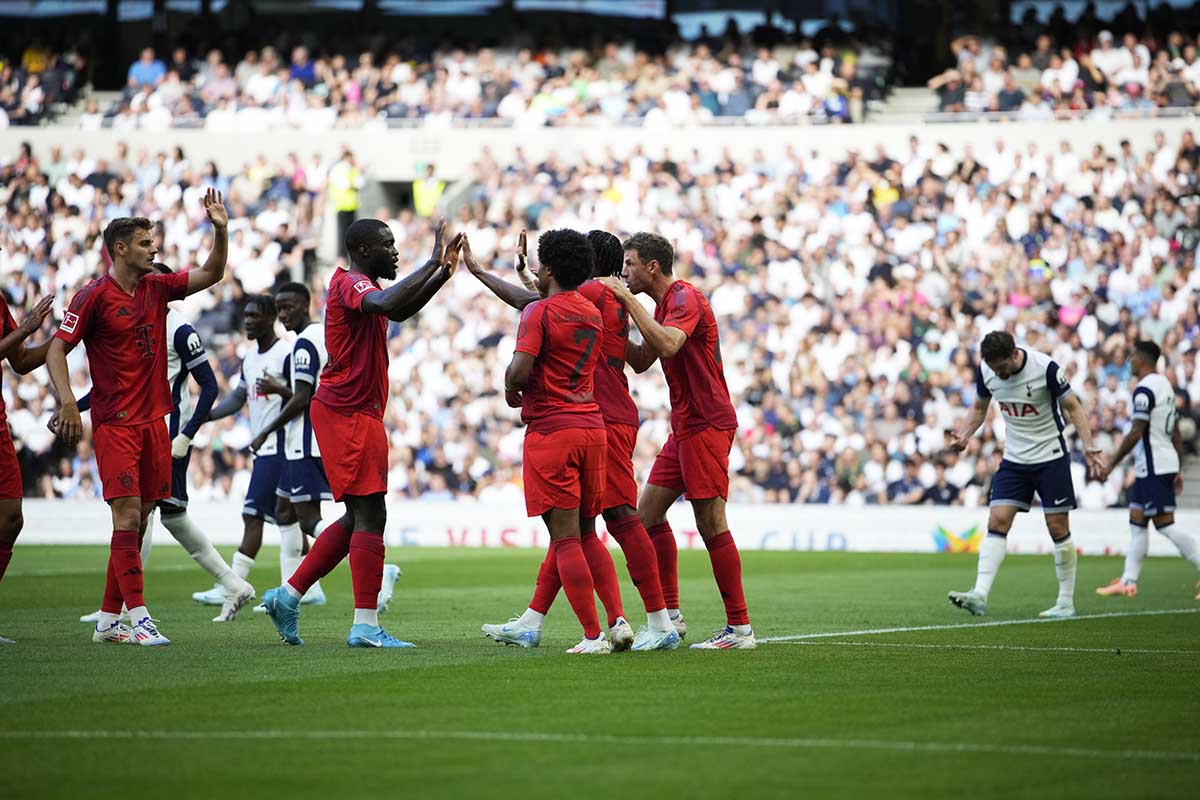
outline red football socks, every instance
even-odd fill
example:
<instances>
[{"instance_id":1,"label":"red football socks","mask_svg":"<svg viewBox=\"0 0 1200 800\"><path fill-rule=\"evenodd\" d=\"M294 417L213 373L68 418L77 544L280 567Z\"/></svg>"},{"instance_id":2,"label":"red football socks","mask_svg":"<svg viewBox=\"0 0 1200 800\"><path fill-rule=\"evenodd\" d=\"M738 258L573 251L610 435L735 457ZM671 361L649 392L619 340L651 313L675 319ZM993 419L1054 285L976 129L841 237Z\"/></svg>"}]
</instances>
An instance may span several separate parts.
<instances>
[{"instance_id":1,"label":"red football socks","mask_svg":"<svg viewBox=\"0 0 1200 800\"><path fill-rule=\"evenodd\" d=\"M740 555L731 533L727 531L706 540L714 576L725 607L728 625L749 625L749 618L742 583Z\"/></svg>"},{"instance_id":2,"label":"red football socks","mask_svg":"<svg viewBox=\"0 0 1200 800\"><path fill-rule=\"evenodd\" d=\"M316 539L307 555L303 559L287 583L302 596L319 580L330 572L349 554L351 537L339 520L326 527Z\"/></svg>"},{"instance_id":3,"label":"red football socks","mask_svg":"<svg viewBox=\"0 0 1200 800\"><path fill-rule=\"evenodd\" d=\"M143 593L144 588L139 545L139 535L137 531L114 531L111 538L110 551L109 574L115 579L119 593L115 610L107 613L119 613L122 599L127 608L133 609L145 605ZM109 588L106 584L105 603L110 605Z\"/></svg>"},{"instance_id":4,"label":"red football socks","mask_svg":"<svg viewBox=\"0 0 1200 800\"><path fill-rule=\"evenodd\" d=\"M666 607L659 575L656 553L654 547L639 517L635 513L611 522L608 526L609 532L620 546L625 557L629 574L643 601L646 611L650 613L661 610Z\"/></svg>"},{"instance_id":5,"label":"red football socks","mask_svg":"<svg viewBox=\"0 0 1200 800\"><path fill-rule=\"evenodd\" d=\"M650 538L656 553L658 570L665 606L669 609L679 609L678 577L677 572L677 546L673 532L668 522L664 521L649 528L647 532Z\"/></svg>"},{"instance_id":6,"label":"red football socks","mask_svg":"<svg viewBox=\"0 0 1200 800\"><path fill-rule=\"evenodd\" d=\"M618 579L611 553L595 532L581 534L581 546L591 574L595 591L607 613L608 624L610 628L615 624L618 618L624 617Z\"/></svg>"},{"instance_id":7,"label":"red football socks","mask_svg":"<svg viewBox=\"0 0 1200 800\"><path fill-rule=\"evenodd\" d=\"M0 543L0 580L2 580L7 567L11 560L13 552L11 545L4 543Z\"/></svg>"},{"instance_id":8,"label":"red football socks","mask_svg":"<svg viewBox=\"0 0 1200 800\"><path fill-rule=\"evenodd\" d=\"M547 614L562 585L559 575L554 547L552 545L548 551L546 557L540 566L536 580L535 593L529 605L530 609L543 615Z\"/></svg>"},{"instance_id":9,"label":"red football socks","mask_svg":"<svg viewBox=\"0 0 1200 800\"><path fill-rule=\"evenodd\" d=\"M564 590L571 605L584 630L585 638L596 639L601 633L593 595L594 586L587 561L583 553L580 539L572 537L551 542L551 549L554 553L559 575L562 581Z\"/></svg>"},{"instance_id":10,"label":"red football socks","mask_svg":"<svg viewBox=\"0 0 1200 800\"><path fill-rule=\"evenodd\" d=\"M349 553L355 609L373 609L377 608L378 596L381 588L384 563L385 548L382 534L363 531L356 531L350 538Z\"/></svg>"}]
</instances>

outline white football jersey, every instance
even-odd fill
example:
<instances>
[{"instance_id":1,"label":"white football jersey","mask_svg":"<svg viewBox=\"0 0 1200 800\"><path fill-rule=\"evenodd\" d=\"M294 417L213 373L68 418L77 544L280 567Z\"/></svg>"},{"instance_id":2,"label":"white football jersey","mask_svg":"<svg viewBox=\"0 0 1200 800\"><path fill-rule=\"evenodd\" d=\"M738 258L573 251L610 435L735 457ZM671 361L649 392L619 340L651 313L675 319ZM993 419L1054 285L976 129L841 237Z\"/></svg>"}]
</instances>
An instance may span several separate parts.
<instances>
[{"instance_id":1,"label":"white football jersey","mask_svg":"<svg viewBox=\"0 0 1200 800\"><path fill-rule=\"evenodd\" d=\"M286 382L285 370L291 347L289 342L279 338L266 352L261 352L256 346L245 355L239 381L246 387L252 435L257 436L279 414L284 400L277 394L263 395L258 393L256 387L258 378L269 376L280 382ZM259 456L275 455L284 451L284 430L280 429L270 436L257 452Z\"/></svg>"},{"instance_id":2,"label":"white football jersey","mask_svg":"<svg viewBox=\"0 0 1200 800\"><path fill-rule=\"evenodd\" d=\"M327 360L323 322L314 321L297 334L289 360L289 385L294 391L298 382L307 382L312 385L314 396L319 383L319 374ZM311 422L310 411L306 408L303 413L288 422L286 430L286 455L289 461L308 457L320 457L320 452Z\"/></svg>"},{"instance_id":3,"label":"white football jersey","mask_svg":"<svg viewBox=\"0 0 1200 800\"><path fill-rule=\"evenodd\" d=\"M190 420L196 404L188 386L188 376L194 368L207 359L207 354L200 336L188 322L175 310L169 308L166 320L167 340L171 344L167 349L167 376L172 398L173 408L167 419L170 437L174 439Z\"/></svg>"},{"instance_id":4,"label":"white football jersey","mask_svg":"<svg viewBox=\"0 0 1200 800\"><path fill-rule=\"evenodd\" d=\"M1001 379L982 360L977 375L977 392L980 397L997 400L1005 425L1004 459L1017 464L1040 464L1058 459L1068 452L1063 432L1065 428L1059 402L1072 391L1058 364L1045 354L1024 348L1026 359L1021 370L1006 379Z\"/></svg>"},{"instance_id":5,"label":"white football jersey","mask_svg":"<svg viewBox=\"0 0 1200 800\"><path fill-rule=\"evenodd\" d=\"M1176 420L1175 391L1169 380L1160 373L1154 372L1139 380L1133 394L1133 420L1147 421L1148 427L1140 440L1134 447L1136 477L1141 478L1178 473L1180 466L1178 455L1173 443Z\"/></svg>"}]
</instances>

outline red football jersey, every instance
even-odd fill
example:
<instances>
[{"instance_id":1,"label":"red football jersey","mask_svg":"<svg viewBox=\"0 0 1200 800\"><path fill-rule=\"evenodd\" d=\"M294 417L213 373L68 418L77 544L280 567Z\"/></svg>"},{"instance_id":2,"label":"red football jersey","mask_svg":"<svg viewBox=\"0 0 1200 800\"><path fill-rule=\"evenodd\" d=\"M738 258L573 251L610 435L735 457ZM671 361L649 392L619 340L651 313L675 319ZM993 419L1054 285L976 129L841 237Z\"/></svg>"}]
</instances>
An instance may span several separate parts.
<instances>
[{"instance_id":1,"label":"red football jersey","mask_svg":"<svg viewBox=\"0 0 1200 800\"><path fill-rule=\"evenodd\" d=\"M320 375L319 385L315 397L332 408L347 414L364 413L382 419L388 396L388 361L386 343L388 320L383 315L364 313L362 307L364 296L382 290L377 282L360 272L337 268L330 282L326 298L325 339L328 355L327 362Z\"/></svg>"},{"instance_id":2,"label":"red football jersey","mask_svg":"<svg viewBox=\"0 0 1200 800\"><path fill-rule=\"evenodd\" d=\"M5 299L2 293L0 293L0 338L4 338L15 331L17 326ZM3 398L2 389L2 383L3 373L0 369L0 421L6 420L6 406Z\"/></svg>"},{"instance_id":3,"label":"red football jersey","mask_svg":"<svg viewBox=\"0 0 1200 800\"><path fill-rule=\"evenodd\" d=\"M187 297L188 275L186 271L169 274L152 273L142 276L131 296L108 274L89 282L75 295L55 337L69 344L84 343L93 384L91 395L92 425L137 425L162 419L172 411L172 400L167 375L168 347L166 321L169 301Z\"/></svg>"},{"instance_id":4,"label":"red football jersey","mask_svg":"<svg viewBox=\"0 0 1200 800\"><path fill-rule=\"evenodd\" d=\"M604 420L594 396L594 373L601 354L603 323L597 308L577 291L564 291L530 304L523 310L515 351L534 356L535 362L523 392L522 418L530 431L544 434L568 428L587 428L604 427Z\"/></svg>"},{"instance_id":5,"label":"red football jersey","mask_svg":"<svg viewBox=\"0 0 1200 800\"><path fill-rule=\"evenodd\" d=\"M603 326L602 355L596 367L594 378L596 399L606 424L622 424L637 427L640 422L637 408L630 394L625 370L626 346L629 336L629 320L627 310L610 289L597 281L589 280L580 286L578 291L600 310Z\"/></svg>"},{"instance_id":6,"label":"red football jersey","mask_svg":"<svg viewBox=\"0 0 1200 800\"><path fill-rule=\"evenodd\" d=\"M665 326L681 329L689 337L674 357L662 359L663 367L670 391L672 431L677 438L686 438L706 428L721 430L737 429L737 420L724 375L719 338L715 317L705 296L689 283L678 279L669 288L655 310L655 320Z\"/></svg>"}]
</instances>

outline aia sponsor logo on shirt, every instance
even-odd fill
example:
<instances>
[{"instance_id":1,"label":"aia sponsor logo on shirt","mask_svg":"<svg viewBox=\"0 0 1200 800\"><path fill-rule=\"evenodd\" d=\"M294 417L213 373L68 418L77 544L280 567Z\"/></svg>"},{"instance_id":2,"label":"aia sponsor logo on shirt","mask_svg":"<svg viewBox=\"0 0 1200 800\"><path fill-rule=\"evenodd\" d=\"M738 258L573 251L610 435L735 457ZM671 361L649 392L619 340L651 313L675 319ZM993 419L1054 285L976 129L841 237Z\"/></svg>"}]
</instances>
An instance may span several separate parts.
<instances>
[{"instance_id":1,"label":"aia sponsor logo on shirt","mask_svg":"<svg viewBox=\"0 0 1200 800\"><path fill-rule=\"evenodd\" d=\"M78 314L71 312L67 312L61 325L61 330L66 333L73 334L75 331L80 318Z\"/></svg>"},{"instance_id":2,"label":"aia sponsor logo on shirt","mask_svg":"<svg viewBox=\"0 0 1200 800\"><path fill-rule=\"evenodd\" d=\"M1021 418L1038 416L1039 412L1033 404L1028 403L1006 402L999 402L1002 413L1008 416Z\"/></svg>"},{"instance_id":3,"label":"aia sponsor logo on shirt","mask_svg":"<svg viewBox=\"0 0 1200 800\"><path fill-rule=\"evenodd\" d=\"M191 355L196 356L202 354L204 351L203 345L197 333L194 332L189 334L187 340L187 347Z\"/></svg>"},{"instance_id":4,"label":"aia sponsor logo on shirt","mask_svg":"<svg viewBox=\"0 0 1200 800\"><path fill-rule=\"evenodd\" d=\"M364 279L353 284L353 289L360 295L365 293L375 288L371 281Z\"/></svg>"},{"instance_id":5,"label":"aia sponsor logo on shirt","mask_svg":"<svg viewBox=\"0 0 1200 800\"><path fill-rule=\"evenodd\" d=\"M311 356L306 350L298 350L294 356L294 361L296 369L301 370L307 370L311 368Z\"/></svg>"}]
</instances>

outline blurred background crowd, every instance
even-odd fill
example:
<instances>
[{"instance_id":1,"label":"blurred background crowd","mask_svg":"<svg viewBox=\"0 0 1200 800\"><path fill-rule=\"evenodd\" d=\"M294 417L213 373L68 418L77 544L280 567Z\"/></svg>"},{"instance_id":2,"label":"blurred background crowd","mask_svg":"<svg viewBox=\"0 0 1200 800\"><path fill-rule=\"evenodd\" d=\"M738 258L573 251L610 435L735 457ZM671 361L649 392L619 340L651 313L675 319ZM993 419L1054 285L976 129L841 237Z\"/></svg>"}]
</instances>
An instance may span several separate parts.
<instances>
[{"instance_id":1,"label":"blurred background crowd","mask_svg":"<svg viewBox=\"0 0 1200 800\"><path fill-rule=\"evenodd\" d=\"M1002 451L1004 423L994 414L963 457L949 453L946 433L974 399L974 351L981 336L1000 327L1057 359L1086 403L1103 447L1111 447L1129 422L1131 385L1127 358L1133 341L1147 337L1162 344L1188 447L1193 450L1200 392L1197 246L1200 242L1200 146L1188 132L1177 145L1156 134L1152 141L1081 151L1067 139L1015 149L1002 138L958 153L920 138L829 158L801 148L737 159L727 154L656 160L640 151L581 161L480 158L448 216L492 270L511 276L517 234L556 227L603 228L623 236L648 227L675 243L677 276L695 282L709 296L720 325L726 373L741 425L732 460L732 499L764 502L980 504ZM85 147L74 152L21 150L0 158L0 283L19 316L41 294L56 292L56 318L75 290L98 273L101 225L114 215L141 214L162 221L163 261L184 270L204 258L212 241L199 201L208 185L224 190L231 210L230 271L222 286L181 304L208 344L224 394L248 345L239 331L243 296L297 277L313 287L317 316L333 262L316 258L317 242L330 219L330 187L351 171L371 172L348 152L332 163L293 157L279 164L252 155L235 175L221 175L212 163L193 163L182 150L94 152ZM391 327L391 391L386 419L392 438L391 492L410 498L520 497L521 425L499 390L516 329L517 315L462 270L415 321ZM22 378L6 373L3 390L29 493L41 496L93 496L98 492L89 441L68 452L44 428L55 404L41 371ZM250 433L245 415L202 427L190 477L196 498L241 494L248 479ZM668 432L667 391L658 367L630 381L643 418L636 465L642 478ZM431 220L412 208L361 210L388 220L405 264L420 265L431 243ZM1084 508L1119 504L1132 474L1118 469L1107 483L1086 482L1081 462L1075 479ZM74 379L81 393L90 381L81 350L73 354Z\"/></svg>"}]
</instances>

